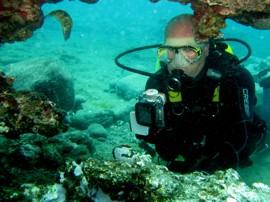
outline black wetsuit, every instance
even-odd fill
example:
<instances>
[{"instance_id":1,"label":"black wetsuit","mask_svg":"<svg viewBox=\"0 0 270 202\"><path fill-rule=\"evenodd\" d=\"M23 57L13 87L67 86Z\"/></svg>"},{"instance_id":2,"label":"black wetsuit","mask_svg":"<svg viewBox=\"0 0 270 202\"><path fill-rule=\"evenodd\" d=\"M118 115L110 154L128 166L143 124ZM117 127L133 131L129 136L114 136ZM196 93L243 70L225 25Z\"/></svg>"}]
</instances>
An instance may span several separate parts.
<instances>
[{"instance_id":1,"label":"black wetsuit","mask_svg":"<svg viewBox=\"0 0 270 202\"><path fill-rule=\"evenodd\" d=\"M181 102L170 102L168 96L167 79L169 75L166 65L163 64L161 70L156 73L157 78L149 78L146 85L146 89L154 88L166 95L167 99L165 106L166 127L161 129L151 126L149 135L145 137L137 134L137 138L145 140L147 142L155 144L156 150L161 158L170 162L168 166L172 171L187 172L195 170L213 171L217 169L223 169L231 167L236 167L240 164L244 164L249 163L249 156L255 149L258 143L264 137L265 124L254 112L254 108L256 103L255 88L254 82L251 74L245 69L237 64L237 58L229 53L223 52L219 55L209 54L200 80L189 82L183 81L181 88L181 92L182 98ZM206 75L206 71L210 69L220 72L221 78L213 78ZM219 101L213 101L214 91L219 87ZM185 161L177 161L176 158L180 155L184 157Z\"/></svg>"}]
</instances>

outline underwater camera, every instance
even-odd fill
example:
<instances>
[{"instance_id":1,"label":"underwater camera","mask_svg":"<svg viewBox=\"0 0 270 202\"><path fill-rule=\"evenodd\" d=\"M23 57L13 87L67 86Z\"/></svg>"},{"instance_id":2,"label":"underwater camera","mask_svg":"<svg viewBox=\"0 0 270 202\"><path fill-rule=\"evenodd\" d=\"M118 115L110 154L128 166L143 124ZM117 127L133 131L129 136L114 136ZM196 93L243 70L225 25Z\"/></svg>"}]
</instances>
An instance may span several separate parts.
<instances>
[{"instance_id":1,"label":"underwater camera","mask_svg":"<svg viewBox=\"0 0 270 202\"><path fill-rule=\"evenodd\" d=\"M138 97L138 101L135 105L135 113L133 110L130 114L130 123L132 132L136 134L144 135L148 135L148 131L150 127L154 126L160 128L166 127L165 126L164 113L165 95L160 93L155 89L149 89L145 91Z\"/></svg>"},{"instance_id":2,"label":"underwater camera","mask_svg":"<svg viewBox=\"0 0 270 202\"><path fill-rule=\"evenodd\" d=\"M164 119L164 112L165 96L161 94L160 95L156 89L148 89L139 96L139 99L135 106L135 112L136 118L138 123L145 126L152 126L154 125L158 127L163 127L165 126Z\"/></svg>"}]
</instances>

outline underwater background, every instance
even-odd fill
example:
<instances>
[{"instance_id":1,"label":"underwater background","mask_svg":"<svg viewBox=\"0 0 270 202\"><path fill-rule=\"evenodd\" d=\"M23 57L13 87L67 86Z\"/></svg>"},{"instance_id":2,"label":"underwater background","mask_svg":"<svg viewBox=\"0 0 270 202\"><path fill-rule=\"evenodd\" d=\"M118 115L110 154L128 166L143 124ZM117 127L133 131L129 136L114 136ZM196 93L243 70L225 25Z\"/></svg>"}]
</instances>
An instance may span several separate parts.
<instances>
[{"instance_id":1,"label":"underwater background","mask_svg":"<svg viewBox=\"0 0 270 202\"><path fill-rule=\"evenodd\" d=\"M42 80L46 80L46 76L51 70L59 72L67 80L70 91L62 95L55 95L64 108L68 110L67 120L70 124L68 131L59 135L62 139L66 138L73 143L85 146L79 149L73 149L68 158L85 159L89 156L101 159L112 159L112 151L115 146L122 145L129 145L139 150L135 136L129 131L129 113L133 108L138 93L143 90L147 78L124 71L115 65L114 59L117 54L131 48L163 42L164 27L171 18L181 13L193 13L189 7L167 1L162 1L155 4L145 0L102 0L95 4L90 5L75 1L66 1L55 4L47 4L42 7L44 14L48 14L51 10L62 9L69 13L73 20L73 26L70 38L64 41L60 24L53 17L46 17L44 24L40 29L36 30L31 38L23 42L0 45L0 67L8 76L15 76L14 87L19 90L28 90L33 83ZM270 39L270 30L258 30L229 21L223 32L226 37L240 38L245 41L251 46L253 53L249 60L244 63L254 76L266 65L270 65L270 53L269 49ZM244 180L249 184L256 181L262 182L270 185L270 158L268 154L269 150L261 154L254 156L254 165L239 171ZM155 50L133 54L125 59L125 64L149 71L154 71L156 59ZM232 43L234 53L240 57L245 56L245 47ZM258 106L261 102L261 89L257 84ZM30 160L28 170L34 163ZM76 109L72 108L78 102Z\"/></svg>"}]
</instances>

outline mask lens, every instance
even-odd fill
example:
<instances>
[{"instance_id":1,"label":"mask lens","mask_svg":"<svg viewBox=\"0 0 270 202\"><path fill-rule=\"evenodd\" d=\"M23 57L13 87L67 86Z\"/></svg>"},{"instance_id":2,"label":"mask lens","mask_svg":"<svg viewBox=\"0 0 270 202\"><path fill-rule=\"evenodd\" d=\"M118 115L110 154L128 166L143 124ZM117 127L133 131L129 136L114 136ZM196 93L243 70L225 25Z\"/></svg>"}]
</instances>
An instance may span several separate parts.
<instances>
[{"instance_id":1,"label":"mask lens","mask_svg":"<svg viewBox=\"0 0 270 202\"><path fill-rule=\"evenodd\" d=\"M201 49L199 48L194 47L190 46L186 46L186 47L179 48L179 50L178 51L182 53L185 58L190 62L194 62L198 60L201 56Z\"/></svg>"}]
</instances>

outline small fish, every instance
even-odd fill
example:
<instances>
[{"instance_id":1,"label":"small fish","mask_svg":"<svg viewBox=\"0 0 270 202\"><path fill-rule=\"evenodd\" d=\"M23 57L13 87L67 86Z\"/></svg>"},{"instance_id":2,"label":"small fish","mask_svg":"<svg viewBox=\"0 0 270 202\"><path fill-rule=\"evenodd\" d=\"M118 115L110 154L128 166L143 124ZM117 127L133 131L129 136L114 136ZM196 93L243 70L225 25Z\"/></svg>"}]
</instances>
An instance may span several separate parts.
<instances>
[{"instance_id":1,"label":"small fish","mask_svg":"<svg viewBox=\"0 0 270 202\"><path fill-rule=\"evenodd\" d=\"M55 10L51 12L46 16L52 16L56 18L61 24L63 31L64 39L67 40L70 36L73 23L71 16L65 11L63 10Z\"/></svg>"}]
</instances>

